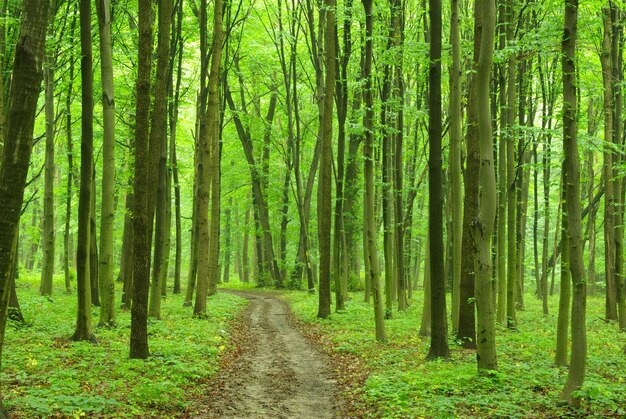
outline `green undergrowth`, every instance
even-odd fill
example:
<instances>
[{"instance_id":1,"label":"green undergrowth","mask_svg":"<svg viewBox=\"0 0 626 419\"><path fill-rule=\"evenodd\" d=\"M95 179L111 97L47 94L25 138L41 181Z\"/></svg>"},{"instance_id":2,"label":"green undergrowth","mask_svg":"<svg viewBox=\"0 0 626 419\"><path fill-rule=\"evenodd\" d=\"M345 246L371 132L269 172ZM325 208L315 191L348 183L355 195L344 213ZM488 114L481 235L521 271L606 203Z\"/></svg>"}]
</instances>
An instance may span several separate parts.
<instances>
[{"instance_id":1,"label":"green undergrowth","mask_svg":"<svg viewBox=\"0 0 626 419\"><path fill-rule=\"evenodd\" d=\"M183 296L170 294L162 301L161 320L150 320L148 328L151 357L146 360L130 360L129 355L130 312L120 310L117 314L117 326L110 328L96 328L95 333L98 343L72 342L69 338L75 328L76 296L64 294L61 277L55 278L56 288L51 298L38 296L38 276L24 276L18 280L17 290L27 327L10 322L7 329L0 377L5 406L16 417L91 417L96 416L119 417L129 416L144 417L170 417L182 414L189 403L205 390L201 385L218 370L222 352L229 347L229 322L244 305L246 300L226 293L219 293L208 300L208 320L193 319L191 307L183 308ZM98 320L98 308L93 308L94 322Z\"/></svg>"},{"instance_id":2,"label":"green undergrowth","mask_svg":"<svg viewBox=\"0 0 626 419\"><path fill-rule=\"evenodd\" d=\"M526 310L518 312L519 330L513 331L498 327L497 342L499 371L488 376L476 376L475 352L461 348L451 337L451 361L425 361L429 346L429 338L418 336L423 295L418 292L407 312L394 312L394 318L386 321L388 343L379 343L374 340L373 308L362 302L363 294L352 294L345 313L333 313L329 319L317 320L317 296L301 292L286 292L285 297L300 320L316 326L331 340L333 351L349 353L359 358L370 372L363 388L359 388L361 408L372 417L519 417L625 416L626 412L626 357L623 352L626 334L618 332L617 324L607 324L602 320L604 299L598 295L589 299L587 312L588 354L587 376L582 391L584 401L581 410L575 411L559 403L559 395L567 376L567 369L554 367L558 295L550 298L550 315L544 318L540 301L531 295L526 295Z\"/></svg>"}]
</instances>

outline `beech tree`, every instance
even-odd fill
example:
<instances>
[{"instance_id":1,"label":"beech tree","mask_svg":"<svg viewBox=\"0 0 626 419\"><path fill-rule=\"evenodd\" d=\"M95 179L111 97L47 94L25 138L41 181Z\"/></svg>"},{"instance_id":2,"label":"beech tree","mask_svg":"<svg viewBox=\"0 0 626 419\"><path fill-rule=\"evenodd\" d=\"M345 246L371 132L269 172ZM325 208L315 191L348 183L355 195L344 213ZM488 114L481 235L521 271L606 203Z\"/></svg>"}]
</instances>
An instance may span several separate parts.
<instances>
[{"instance_id":1,"label":"beech tree","mask_svg":"<svg viewBox=\"0 0 626 419\"><path fill-rule=\"evenodd\" d=\"M46 28L48 20L49 4L48 0L24 0L20 27L12 70L12 80L7 109L6 129L4 133L0 171L0 192L2 196L0 204L0 359L1 357L7 319L7 310L11 288L10 279L17 261L15 250L24 191L32 150L35 118L43 73L44 52ZM0 417L8 416L0 399Z\"/></svg>"}]
</instances>

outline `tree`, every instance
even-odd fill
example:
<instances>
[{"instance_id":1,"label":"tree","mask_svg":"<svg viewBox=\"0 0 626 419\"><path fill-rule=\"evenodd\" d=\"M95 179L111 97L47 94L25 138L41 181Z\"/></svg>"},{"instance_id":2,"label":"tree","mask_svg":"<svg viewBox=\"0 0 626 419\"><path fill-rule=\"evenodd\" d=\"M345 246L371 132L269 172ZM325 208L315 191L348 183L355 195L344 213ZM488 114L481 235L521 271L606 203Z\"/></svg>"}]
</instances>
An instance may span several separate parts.
<instances>
[{"instance_id":1,"label":"tree","mask_svg":"<svg viewBox=\"0 0 626 419\"><path fill-rule=\"evenodd\" d=\"M149 186L148 182L149 114L151 81L150 83L152 45L151 0L140 0L138 4L138 28L139 32L135 129L135 161L134 184L134 259L131 322L130 349L130 359L146 359L149 355L147 329L147 312L150 271L150 242L148 210L147 194Z\"/></svg>"},{"instance_id":2,"label":"tree","mask_svg":"<svg viewBox=\"0 0 626 419\"><path fill-rule=\"evenodd\" d=\"M101 300L99 325L105 325L114 323L115 319L114 303L115 299L114 287L113 244L115 180L115 108L111 36L111 7L110 0L98 0L96 3L100 37L100 45L102 84L103 123L104 127L103 146L102 199L100 231L100 242L99 281Z\"/></svg>"},{"instance_id":3,"label":"tree","mask_svg":"<svg viewBox=\"0 0 626 419\"><path fill-rule=\"evenodd\" d=\"M451 207L452 229L450 237L452 252L452 326L455 331L459 331L460 304L469 305L467 301L462 302L460 296L461 274L462 242L462 224L463 220L462 209L462 202L463 198L461 180L462 115L461 110L462 93L461 88L461 58L460 43L459 0L451 0L451 9L450 41L452 48L452 62L450 70L450 98L449 103L450 125L450 135L449 162ZM458 338L463 339L469 336L461 336L457 333Z\"/></svg>"},{"instance_id":4,"label":"tree","mask_svg":"<svg viewBox=\"0 0 626 419\"><path fill-rule=\"evenodd\" d=\"M201 139L202 149L202 161L203 167L200 173L200 199L198 209L200 226L198 284L194 309L194 316L206 317L206 300L211 280L217 281L219 273L218 265L219 247L214 241L219 239L219 160L219 131L220 127L219 110L219 86L223 40L222 0L215 0L213 31L213 39L208 86L208 104L206 114L206 135ZM208 217L209 203L211 201L211 222L204 217ZM214 228L218 230L216 235Z\"/></svg>"},{"instance_id":5,"label":"tree","mask_svg":"<svg viewBox=\"0 0 626 419\"><path fill-rule=\"evenodd\" d=\"M482 29L480 43L480 52L477 69L476 80L476 101L478 120L478 131L480 155L480 165L479 180L481 193L479 199L480 207L478 218L474 224L473 234L477 236L476 265L477 353L478 367L479 371L497 370L495 338L495 307L493 299L493 287L491 243L496 211L496 187L493 154L493 145L491 116L488 111L490 107L490 80L493 51L493 42L495 30L495 0L484 0L481 5L481 16L475 16L482 22Z\"/></svg>"},{"instance_id":6,"label":"tree","mask_svg":"<svg viewBox=\"0 0 626 419\"><path fill-rule=\"evenodd\" d=\"M45 94L46 137L45 154L45 171L43 233L43 252L40 291L41 295L51 295L52 291L54 267L55 250L54 201L54 187L55 165L54 155L55 145L55 111L54 98L56 54L53 48L49 48L46 57L44 74ZM50 36L54 35L54 17L56 9L56 1L53 0L50 5L50 20L48 30Z\"/></svg>"},{"instance_id":7,"label":"tree","mask_svg":"<svg viewBox=\"0 0 626 419\"><path fill-rule=\"evenodd\" d=\"M571 355L567 381L561 397L576 408L580 406L580 396L575 393L581 389L585 375L587 346L586 341L586 287L584 275L582 244L582 228L580 204L580 161L577 143L577 98L576 53L578 0L565 0L565 17L562 46L563 88L563 100L564 104L563 123L564 148L565 160L564 166L567 173L567 181L565 185L568 208L567 212L570 260L569 264L573 287L571 341Z\"/></svg>"},{"instance_id":8,"label":"tree","mask_svg":"<svg viewBox=\"0 0 626 419\"><path fill-rule=\"evenodd\" d=\"M333 110L336 63L336 45L335 0L325 0L326 13L325 22L324 40L326 67L324 95L324 108L322 117L320 121L321 128L320 171L318 185L318 235L320 262L319 267L319 300L318 317L324 318L330 315L331 293L330 287L331 261L331 234L332 212L332 165L333 131Z\"/></svg>"},{"instance_id":9,"label":"tree","mask_svg":"<svg viewBox=\"0 0 626 419\"><path fill-rule=\"evenodd\" d=\"M172 0L159 0L158 5L158 36L156 76L154 94L154 106L150 131L150 155L156 152L156 159L151 158L151 163L156 160L153 169L158 171L152 178L156 181L156 214L155 239L152 275L152 280L150 286L149 316L160 319L161 288L166 279L167 274L166 270L169 257L169 237L170 233L166 215L167 209L171 204L167 199L167 98L168 72L170 56L169 50L170 46L170 33L173 7ZM152 218L149 211L149 223L152 224Z\"/></svg>"},{"instance_id":10,"label":"tree","mask_svg":"<svg viewBox=\"0 0 626 419\"><path fill-rule=\"evenodd\" d=\"M0 168L0 253L0 358L2 353L7 317L7 309L11 287L11 278L17 260L15 250L17 240L19 221L24 195L24 189L32 151L35 117L43 73L41 65L44 61L45 30L48 20L49 2L45 0L23 0L21 24L13 62L12 79L8 103L3 152ZM8 417L0 399L0 417Z\"/></svg>"},{"instance_id":11,"label":"tree","mask_svg":"<svg viewBox=\"0 0 626 419\"><path fill-rule=\"evenodd\" d=\"M442 215L443 202L442 179L442 127L441 104L441 69L442 15L440 0L429 0L430 30L429 99L429 188L429 222L431 301L431 341L428 359L441 358L449 358L449 351L447 330L444 264L443 257L444 253Z\"/></svg>"},{"instance_id":12,"label":"tree","mask_svg":"<svg viewBox=\"0 0 626 419\"><path fill-rule=\"evenodd\" d=\"M93 91L92 56L91 27L91 2L87 0L81 0L79 5L80 21L81 69L81 92L82 106L81 127L82 131L81 148L80 186L78 224L77 263L77 284L78 304L76 329L73 336L73 340L88 340L95 341L91 309L91 273L89 261L91 224L90 225L92 194L92 176L94 168L93 159Z\"/></svg>"},{"instance_id":13,"label":"tree","mask_svg":"<svg viewBox=\"0 0 626 419\"><path fill-rule=\"evenodd\" d=\"M363 200L364 212L364 247L367 260L366 264L369 268L368 276L371 292L373 296L376 339L383 342L387 340L384 319L382 293L380 287L380 271L377 253L374 184L374 152L373 148L374 124L372 69L373 49L373 19L372 0L362 0L365 12L366 34L364 56L364 67L363 76L365 80L364 102L365 106L364 124L365 130L365 139L363 152L364 156L364 196Z\"/></svg>"}]
</instances>

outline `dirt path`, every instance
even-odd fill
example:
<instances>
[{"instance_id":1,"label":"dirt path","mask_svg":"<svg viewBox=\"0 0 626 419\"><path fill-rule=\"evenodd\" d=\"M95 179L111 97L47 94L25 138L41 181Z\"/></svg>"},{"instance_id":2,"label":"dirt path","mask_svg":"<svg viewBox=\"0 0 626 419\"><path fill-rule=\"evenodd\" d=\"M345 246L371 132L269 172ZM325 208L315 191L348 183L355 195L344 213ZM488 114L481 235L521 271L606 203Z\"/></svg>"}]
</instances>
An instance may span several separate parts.
<instances>
[{"instance_id":1,"label":"dirt path","mask_svg":"<svg viewBox=\"0 0 626 419\"><path fill-rule=\"evenodd\" d=\"M235 361L218 375L214 389L207 402L206 410L195 413L200 417L252 418L334 418L335 404L333 396L337 394L338 389L332 377L328 359L314 348L307 340L291 323L289 309L285 302L270 293L250 292L234 292L250 301L248 306L240 317L239 336L235 337L240 352Z\"/></svg>"}]
</instances>

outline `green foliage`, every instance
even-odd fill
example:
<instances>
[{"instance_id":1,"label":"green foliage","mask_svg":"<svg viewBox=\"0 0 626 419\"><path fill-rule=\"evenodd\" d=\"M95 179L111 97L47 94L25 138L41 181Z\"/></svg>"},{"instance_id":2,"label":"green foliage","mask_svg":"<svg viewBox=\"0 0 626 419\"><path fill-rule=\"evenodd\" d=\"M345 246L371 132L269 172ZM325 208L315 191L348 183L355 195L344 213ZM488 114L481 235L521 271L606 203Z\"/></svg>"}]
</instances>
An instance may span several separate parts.
<instances>
[{"instance_id":1,"label":"green foliage","mask_svg":"<svg viewBox=\"0 0 626 419\"><path fill-rule=\"evenodd\" d=\"M581 412L573 412L559 405L559 395L568 372L553 366L558 296L550 297L551 315L544 319L541 313L541 302L531 295L526 296L526 310L518 313L519 330L513 331L498 327L497 340L499 371L479 376L476 371L475 352L452 345L452 360L425 362L429 347L429 338L418 335L423 296L421 292L416 294L407 312L396 312L393 319L386 322L389 343L382 344L375 342L371 307L362 302L362 295L353 294L345 313L335 314L328 320L320 320L315 317L317 302L315 296L293 292L285 295L299 319L312 324L330 337L334 352L355 354L370 372L361 392L360 408L375 417L560 417L567 415L625 415L626 411L625 359L622 352L623 342L615 324L607 324L600 320L603 310L603 298L597 297L590 298L588 306L588 365L586 382L581 391L584 401Z\"/></svg>"},{"instance_id":2,"label":"green foliage","mask_svg":"<svg viewBox=\"0 0 626 419\"><path fill-rule=\"evenodd\" d=\"M229 347L229 322L245 303L245 299L222 293L210 298L208 322L193 319L189 308L182 308L182 296L169 294L162 307L162 320L149 320L149 335L151 357L146 360L129 360L128 352L130 312L118 312L117 327L95 329L99 344L69 341L69 337L73 331L77 297L64 294L62 276L55 277L56 288L51 300L38 296L39 275L21 277L17 285L23 313L30 327L20 328L8 327L3 360L3 369L0 377L4 386L3 394L6 407L17 417L42 417L53 416L74 417L99 415L116 416L168 416L168 412L183 412L190 402L206 391L206 380L218 371L222 352ZM97 309L93 318L97 320Z\"/></svg>"}]
</instances>

